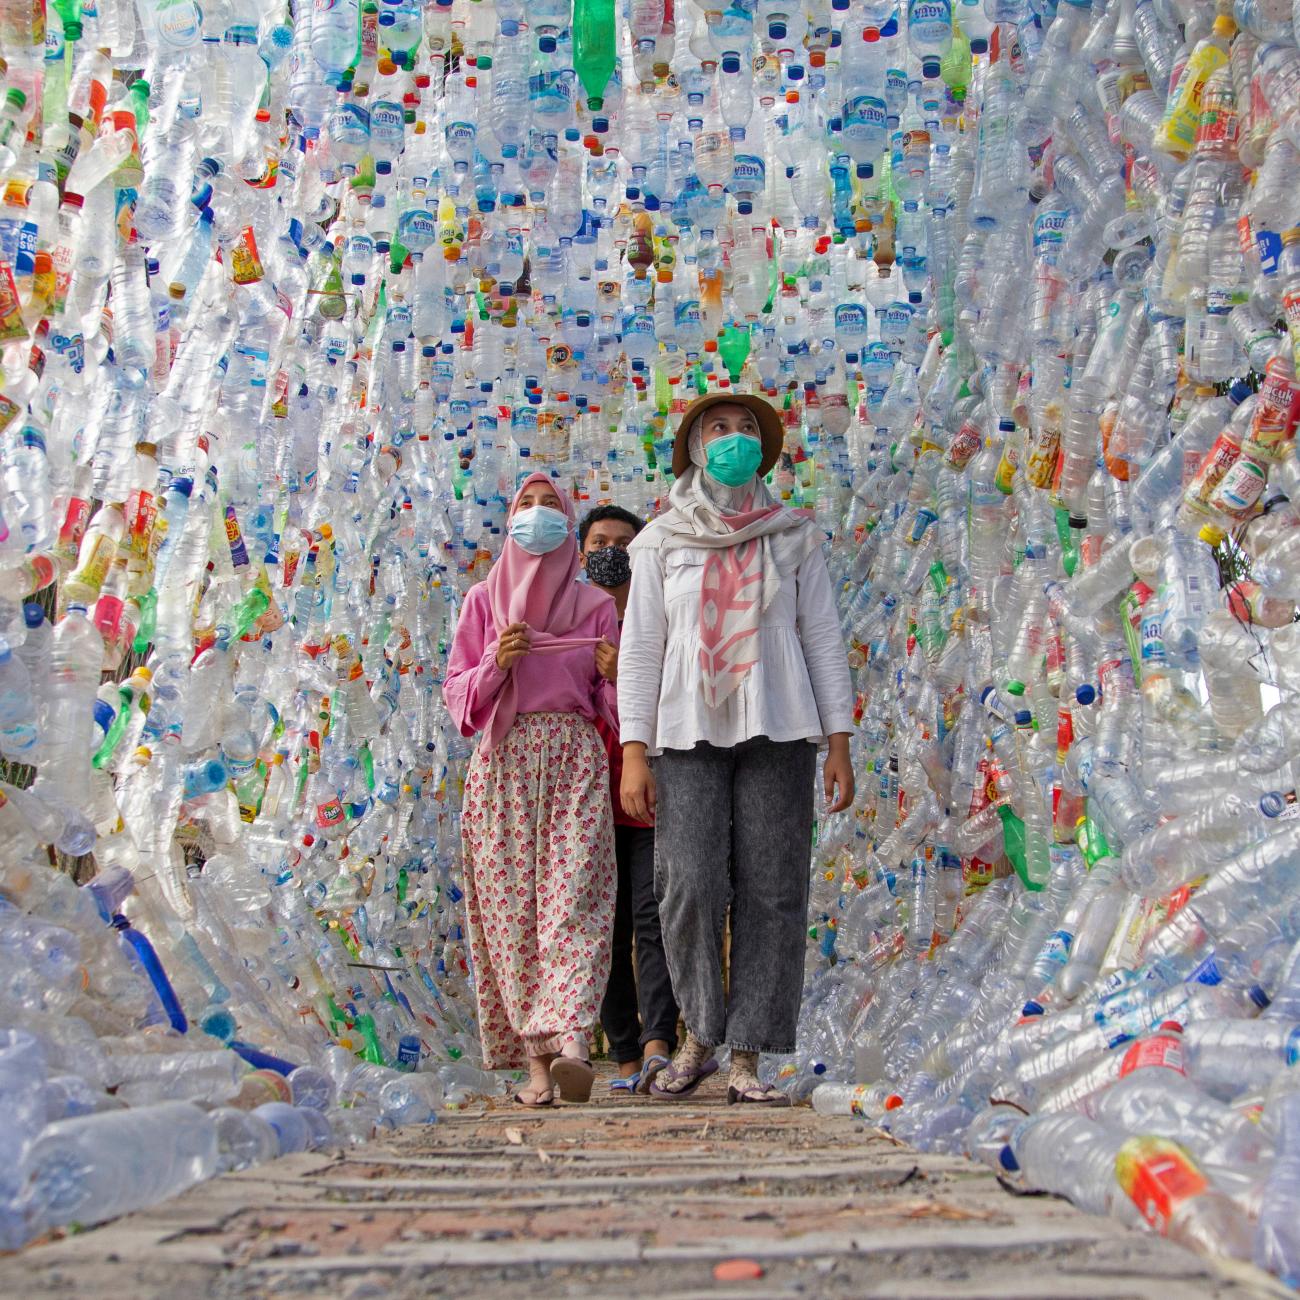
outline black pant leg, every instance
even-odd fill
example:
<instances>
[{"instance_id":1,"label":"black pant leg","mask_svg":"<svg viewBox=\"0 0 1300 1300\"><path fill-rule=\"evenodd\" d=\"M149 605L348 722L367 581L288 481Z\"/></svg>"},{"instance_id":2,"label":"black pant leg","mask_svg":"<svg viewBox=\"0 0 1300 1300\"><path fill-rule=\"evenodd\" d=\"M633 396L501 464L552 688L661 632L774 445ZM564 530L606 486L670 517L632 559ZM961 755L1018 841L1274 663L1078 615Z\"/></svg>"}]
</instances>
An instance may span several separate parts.
<instances>
[{"instance_id":1,"label":"black pant leg","mask_svg":"<svg viewBox=\"0 0 1300 1300\"><path fill-rule=\"evenodd\" d=\"M610 976L601 1009L601 1024L608 1041L611 1058L618 1064L639 1060L641 1055L637 989L632 960L633 926L633 891L630 871L632 842L627 833L637 829L615 825L614 829L617 870L617 893L613 928Z\"/></svg>"},{"instance_id":2,"label":"black pant leg","mask_svg":"<svg viewBox=\"0 0 1300 1300\"><path fill-rule=\"evenodd\" d=\"M632 914L637 960L637 987L642 1029L640 1040L642 1045L655 1040L667 1041L670 1052L675 1049L679 1010L673 991L664 948L658 903L654 888L654 855L655 833L653 828L626 827L620 828L627 837Z\"/></svg>"}]
</instances>

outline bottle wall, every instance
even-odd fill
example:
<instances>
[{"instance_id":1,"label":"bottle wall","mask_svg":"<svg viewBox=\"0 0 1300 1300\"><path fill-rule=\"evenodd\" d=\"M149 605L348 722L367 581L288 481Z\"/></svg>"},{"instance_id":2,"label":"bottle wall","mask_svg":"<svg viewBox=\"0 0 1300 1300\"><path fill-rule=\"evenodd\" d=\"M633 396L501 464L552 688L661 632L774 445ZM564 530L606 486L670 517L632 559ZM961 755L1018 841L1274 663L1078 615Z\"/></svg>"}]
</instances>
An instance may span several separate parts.
<instances>
[{"instance_id":1,"label":"bottle wall","mask_svg":"<svg viewBox=\"0 0 1300 1300\"><path fill-rule=\"evenodd\" d=\"M499 552L506 505L521 474L545 467L580 499L652 513L663 494L674 417L695 393L732 386L766 394L785 411L786 445L773 487L824 526L858 695L856 809L818 828L800 1051L764 1068L823 1109L853 1109L917 1145L970 1153L1093 1209L1137 1213L1181 1240L1295 1273L1296 844L1293 770L1300 557L1295 464L1300 58L1289 5L1193 0L736 1L726 7L613 0L217 0L40 0L4 13L0 141L0 1091L19 1117L0 1182L0 1237L7 1243L147 1204L217 1170L377 1130L503 1085L478 1069L472 988L458 917L458 804L468 745L447 722L438 683L461 599ZM147 1172L121 1162L148 1117L167 1138ZM98 1176L62 1177L69 1142Z\"/></svg>"}]
</instances>

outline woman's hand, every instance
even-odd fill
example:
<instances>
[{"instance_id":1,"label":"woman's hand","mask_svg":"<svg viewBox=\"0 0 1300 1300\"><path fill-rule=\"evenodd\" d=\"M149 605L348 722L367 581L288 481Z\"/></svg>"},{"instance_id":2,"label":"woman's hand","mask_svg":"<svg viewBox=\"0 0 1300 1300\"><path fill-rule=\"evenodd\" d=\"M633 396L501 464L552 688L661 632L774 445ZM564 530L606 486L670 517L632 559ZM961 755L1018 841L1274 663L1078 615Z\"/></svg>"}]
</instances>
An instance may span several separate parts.
<instances>
[{"instance_id":1,"label":"woman's hand","mask_svg":"<svg viewBox=\"0 0 1300 1300\"><path fill-rule=\"evenodd\" d=\"M855 781L851 761L848 733L837 733L829 736L829 749L824 765L824 788L828 814L838 813L851 807L855 793ZM626 784L626 766L624 780Z\"/></svg>"},{"instance_id":2,"label":"woman's hand","mask_svg":"<svg viewBox=\"0 0 1300 1300\"><path fill-rule=\"evenodd\" d=\"M618 657L618 647L607 639L602 639L595 649L595 661L597 670L601 677L611 683L617 683Z\"/></svg>"},{"instance_id":3,"label":"woman's hand","mask_svg":"<svg viewBox=\"0 0 1300 1300\"><path fill-rule=\"evenodd\" d=\"M521 622L508 625L500 635L495 657L497 666L504 671L508 670L515 662L530 651L530 630L526 623Z\"/></svg>"},{"instance_id":4,"label":"woman's hand","mask_svg":"<svg viewBox=\"0 0 1300 1300\"><path fill-rule=\"evenodd\" d=\"M625 814L639 822L653 823L655 819L656 793L655 781L646 758L646 747L644 743L632 742L623 746L623 766L620 790L620 798Z\"/></svg>"}]
</instances>

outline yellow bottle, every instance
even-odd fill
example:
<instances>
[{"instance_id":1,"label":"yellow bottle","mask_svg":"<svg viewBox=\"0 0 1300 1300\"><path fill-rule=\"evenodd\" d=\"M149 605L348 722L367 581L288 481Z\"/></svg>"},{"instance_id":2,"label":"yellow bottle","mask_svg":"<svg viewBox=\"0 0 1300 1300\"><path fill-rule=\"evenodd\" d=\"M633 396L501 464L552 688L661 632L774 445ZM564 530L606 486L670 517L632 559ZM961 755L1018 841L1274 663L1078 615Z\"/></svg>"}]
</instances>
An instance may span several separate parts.
<instances>
[{"instance_id":1,"label":"yellow bottle","mask_svg":"<svg viewBox=\"0 0 1300 1300\"><path fill-rule=\"evenodd\" d=\"M1190 55L1166 105L1164 117L1155 137L1156 146L1178 158L1186 158L1192 152L1206 84L1214 71L1228 61L1230 44L1238 29L1235 21L1225 13L1215 18L1211 34L1200 41Z\"/></svg>"},{"instance_id":2,"label":"yellow bottle","mask_svg":"<svg viewBox=\"0 0 1300 1300\"><path fill-rule=\"evenodd\" d=\"M1001 456L995 474L995 484L999 491L1008 495L1012 492L1015 475L1022 459L1024 439L1023 431L1018 428L1011 419L999 419L999 432L1002 439Z\"/></svg>"},{"instance_id":3,"label":"yellow bottle","mask_svg":"<svg viewBox=\"0 0 1300 1300\"><path fill-rule=\"evenodd\" d=\"M458 261L465 236L464 228L458 218L454 201L448 196L444 196L440 199L437 211L437 238L443 250L444 258L450 262Z\"/></svg>"}]
</instances>

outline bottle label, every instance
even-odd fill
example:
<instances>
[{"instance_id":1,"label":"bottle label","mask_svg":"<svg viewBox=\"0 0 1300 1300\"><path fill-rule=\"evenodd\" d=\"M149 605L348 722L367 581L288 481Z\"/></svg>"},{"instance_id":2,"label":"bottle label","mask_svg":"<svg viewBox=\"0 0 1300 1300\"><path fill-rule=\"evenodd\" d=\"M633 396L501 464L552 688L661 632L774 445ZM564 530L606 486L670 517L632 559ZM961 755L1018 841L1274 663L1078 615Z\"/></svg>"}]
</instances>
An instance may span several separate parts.
<instances>
[{"instance_id":1,"label":"bottle label","mask_svg":"<svg viewBox=\"0 0 1300 1300\"><path fill-rule=\"evenodd\" d=\"M378 14L374 10L374 6L367 5L362 7L360 22L360 63L365 66L377 58L379 46ZM362 95L368 92L369 73L358 77L354 84ZM328 0L329 7L334 8L338 7L338 0Z\"/></svg>"},{"instance_id":2,"label":"bottle label","mask_svg":"<svg viewBox=\"0 0 1300 1300\"><path fill-rule=\"evenodd\" d=\"M33 222L24 222L19 228L17 236L15 265L20 275L32 275L35 269L35 259L38 243L38 228Z\"/></svg>"},{"instance_id":3,"label":"bottle label","mask_svg":"<svg viewBox=\"0 0 1300 1300\"><path fill-rule=\"evenodd\" d=\"M1280 237L1276 232L1265 230L1257 231L1255 237L1260 263L1261 272L1265 275L1272 275L1276 273L1282 245Z\"/></svg>"},{"instance_id":4,"label":"bottle label","mask_svg":"<svg viewBox=\"0 0 1300 1300\"><path fill-rule=\"evenodd\" d=\"M909 30L915 26L930 24L951 26L951 8L947 0L917 0L909 7L907 20Z\"/></svg>"},{"instance_id":5,"label":"bottle label","mask_svg":"<svg viewBox=\"0 0 1300 1300\"><path fill-rule=\"evenodd\" d=\"M684 328L694 333L699 331L702 327L702 314L700 304L697 300L686 300L676 306L674 313L675 324L679 330Z\"/></svg>"},{"instance_id":6,"label":"bottle label","mask_svg":"<svg viewBox=\"0 0 1300 1300\"><path fill-rule=\"evenodd\" d=\"M1240 456L1227 471L1211 496L1209 504L1231 518L1239 520L1245 518L1252 510L1262 494L1267 482L1267 469L1264 463L1250 456Z\"/></svg>"},{"instance_id":7,"label":"bottle label","mask_svg":"<svg viewBox=\"0 0 1300 1300\"><path fill-rule=\"evenodd\" d=\"M544 73L535 74L529 78L529 94L533 106L542 116L565 114L574 101L576 93L576 80L571 74L549 71Z\"/></svg>"},{"instance_id":8,"label":"bottle label","mask_svg":"<svg viewBox=\"0 0 1300 1300\"><path fill-rule=\"evenodd\" d=\"M835 330L857 335L865 334L868 328L868 319L865 311L861 306L854 304L843 304L835 308L834 317Z\"/></svg>"},{"instance_id":9,"label":"bottle label","mask_svg":"<svg viewBox=\"0 0 1300 1300\"><path fill-rule=\"evenodd\" d=\"M1221 149L1230 151L1235 157L1240 131L1240 117L1235 108L1220 104L1203 104L1195 139L1198 154L1203 146L1213 146L1216 153Z\"/></svg>"},{"instance_id":10,"label":"bottle label","mask_svg":"<svg viewBox=\"0 0 1300 1300\"><path fill-rule=\"evenodd\" d=\"M130 553L142 559L148 554L149 542L157 512L156 503L153 493L146 490L138 490L129 496L125 510L125 519Z\"/></svg>"},{"instance_id":11,"label":"bottle label","mask_svg":"<svg viewBox=\"0 0 1300 1300\"><path fill-rule=\"evenodd\" d=\"M58 544L60 549L74 553L78 548L89 520L91 503L83 498L72 496L68 501L65 516L58 535Z\"/></svg>"},{"instance_id":12,"label":"bottle label","mask_svg":"<svg viewBox=\"0 0 1300 1300\"><path fill-rule=\"evenodd\" d=\"M1181 1041L1167 1036L1160 1036L1141 1040L1132 1044L1125 1053L1121 1062L1119 1077L1123 1078L1140 1069L1153 1068L1169 1069L1180 1075L1185 1075Z\"/></svg>"},{"instance_id":13,"label":"bottle label","mask_svg":"<svg viewBox=\"0 0 1300 1300\"><path fill-rule=\"evenodd\" d=\"M1141 658L1144 665L1163 661L1166 657L1161 611L1157 610L1154 614L1141 618L1139 631L1141 650Z\"/></svg>"},{"instance_id":14,"label":"bottle label","mask_svg":"<svg viewBox=\"0 0 1300 1300\"><path fill-rule=\"evenodd\" d=\"M1238 246L1243 258L1249 260L1255 244L1255 239L1249 214L1238 217L1237 224Z\"/></svg>"},{"instance_id":15,"label":"bottle label","mask_svg":"<svg viewBox=\"0 0 1300 1300\"><path fill-rule=\"evenodd\" d=\"M78 583L97 593L102 586L109 567L117 551L117 543L107 535L100 533L94 537L87 554L85 563L81 565L75 576Z\"/></svg>"},{"instance_id":16,"label":"bottle label","mask_svg":"<svg viewBox=\"0 0 1300 1300\"><path fill-rule=\"evenodd\" d=\"M1065 210L1055 210L1039 211L1035 217L1033 228L1033 247L1035 256L1043 258L1054 264L1064 238L1065 228L1069 213Z\"/></svg>"},{"instance_id":17,"label":"bottle label","mask_svg":"<svg viewBox=\"0 0 1300 1300\"><path fill-rule=\"evenodd\" d=\"M0 341L7 341L25 339L28 335L28 330L22 319L21 302L11 268L7 262L0 262Z\"/></svg>"},{"instance_id":18,"label":"bottle label","mask_svg":"<svg viewBox=\"0 0 1300 1300\"><path fill-rule=\"evenodd\" d=\"M1212 285L1207 288L1206 299L1206 314L1210 316L1227 316L1235 305L1246 299L1230 288Z\"/></svg>"},{"instance_id":19,"label":"bottle label","mask_svg":"<svg viewBox=\"0 0 1300 1300\"><path fill-rule=\"evenodd\" d=\"M458 147L472 152L477 136L477 130L474 123L462 121L454 121L447 124L444 131L445 140L449 151L455 151Z\"/></svg>"},{"instance_id":20,"label":"bottle label","mask_svg":"<svg viewBox=\"0 0 1300 1300\"><path fill-rule=\"evenodd\" d=\"M1044 489L1050 486L1057 462L1060 440L1060 427L1044 421L1032 426L1025 468L1025 478L1034 487Z\"/></svg>"},{"instance_id":21,"label":"bottle label","mask_svg":"<svg viewBox=\"0 0 1300 1300\"><path fill-rule=\"evenodd\" d=\"M372 134L386 132L393 136L400 135L404 125L404 115L400 103L382 100L375 103L370 110L370 124Z\"/></svg>"},{"instance_id":22,"label":"bottle label","mask_svg":"<svg viewBox=\"0 0 1300 1300\"><path fill-rule=\"evenodd\" d=\"M200 13L191 0L158 0L152 10L152 26L161 43L176 49L184 49L190 47L198 40L201 29ZM144 12L148 13L150 7L144 6Z\"/></svg>"},{"instance_id":23,"label":"bottle label","mask_svg":"<svg viewBox=\"0 0 1300 1300\"><path fill-rule=\"evenodd\" d=\"M844 104L842 133L849 139L863 139L884 131L887 127L887 113L885 101L879 97L868 95L859 95L850 99Z\"/></svg>"},{"instance_id":24,"label":"bottle label","mask_svg":"<svg viewBox=\"0 0 1300 1300\"><path fill-rule=\"evenodd\" d=\"M235 283L242 285L258 282L264 277L264 269L260 259L254 232L252 226L245 226L241 230L237 239L230 252L230 273Z\"/></svg>"},{"instance_id":25,"label":"bottle label","mask_svg":"<svg viewBox=\"0 0 1300 1300\"><path fill-rule=\"evenodd\" d=\"M234 568L248 567L249 556L243 539L234 505L229 503L225 508L224 529Z\"/></svg>"},{"instance_id":26,"label":"bottle label","mask_svg":"<svg viewBox=\"0 0 1300 1300\"><path fill-rule=\"evenodd\" d=\"M1202 1193L1209 1184L1182 1149L1171 1141L1152 1137L1138 1137L1125 1142L1116 1159L1116 1174L1121 1186L1147 1222L1162 1235L1167 1229L1171 1216L1181 1203Z\"/></svg>"},{"instance_id":27,"label":"bottle label","mask_svg":"<svg viewBox=\"0 0 1300 1300\"><path fill-rule=\"evenodd\" d=\"M734 156L731 189L740 192L755 192L765 186L765 163L760 156L738 154Z\"/></svg>"},{"instance_id":28,"label":"bottle label","mask_svg":"<svg viewBox=\"0 0 1300 1300\"><path fill-rule=\"evenodd\" d=\"M1192 505L1202 505L1207 501L1217 485L1240 455L1241 448L1235 437L1235 431L1226 428L1219 436L1202 461L1195 478L1185 493L1186 501Z\"/></svg>"},{"instance_id":29,"label":"bottle label","mask_svg":"<svg viewBox=\"0 0 1300 1300\"><path fill-rule=\"evenodd\" d=\"M952 438L946 456L947 463L954 469L963 469L979 450L982 444L982 439L978 426L972 421L966 421Z\"/></svg>"},{"instance_id":30,"label":"bottle label","mask_svg":"<svg viewBox=\"0 0 1300 1300\"><path fill-rule=\"evenodd\" d=\"M1300 292L1290 291L1283 296L1283 310L1289 336L1292 344L1293 358L1300 355Z\"/></svg>"},{"instance_id":31,"label":"bottle label","mask_svg":"<svg viewBox=\"0 0 1300 1300\"><path fill-rule=\"evenodd\" d=\"M333 109L325 123L325 128L331 139L348 142L355 137L357 143L370 134L370 110L348 101Z\"/></svg>"},{"instance_id":32,"label":"bottle label","mask_svg":"<svg viewBox=\"0 0 1300 1300\"><path fill-rule=\"evenodd\" d=\"M318 827L325 829L340 825L346 820L346 812L337 797L331 797L329 800L317 806L315 820Z\"/></svg>"},{"instance_id":33,"label":"bottle label","mask_svg":"<svg viewBox=\"0 0 1300 1300\"><path fill-rule=\"evenodd\" d=\"M266 350L251 347L245 344L237 344L234 349L236 354L242 358L249 388L266 388L269 354Z\"/></svg>"},{"instance_id":34,"label":"bottle label","mask_svg":"<svg viewBox=\"0 0 1300 1300\"><path fill-rule=\"evenodd\" d=\"M1063 966L1068 962L1072 946L1074 936L1065 930L1056 930L1047 940L1040 955L1042 959L1055 965Z\"/></svg>"}]
</instances>

